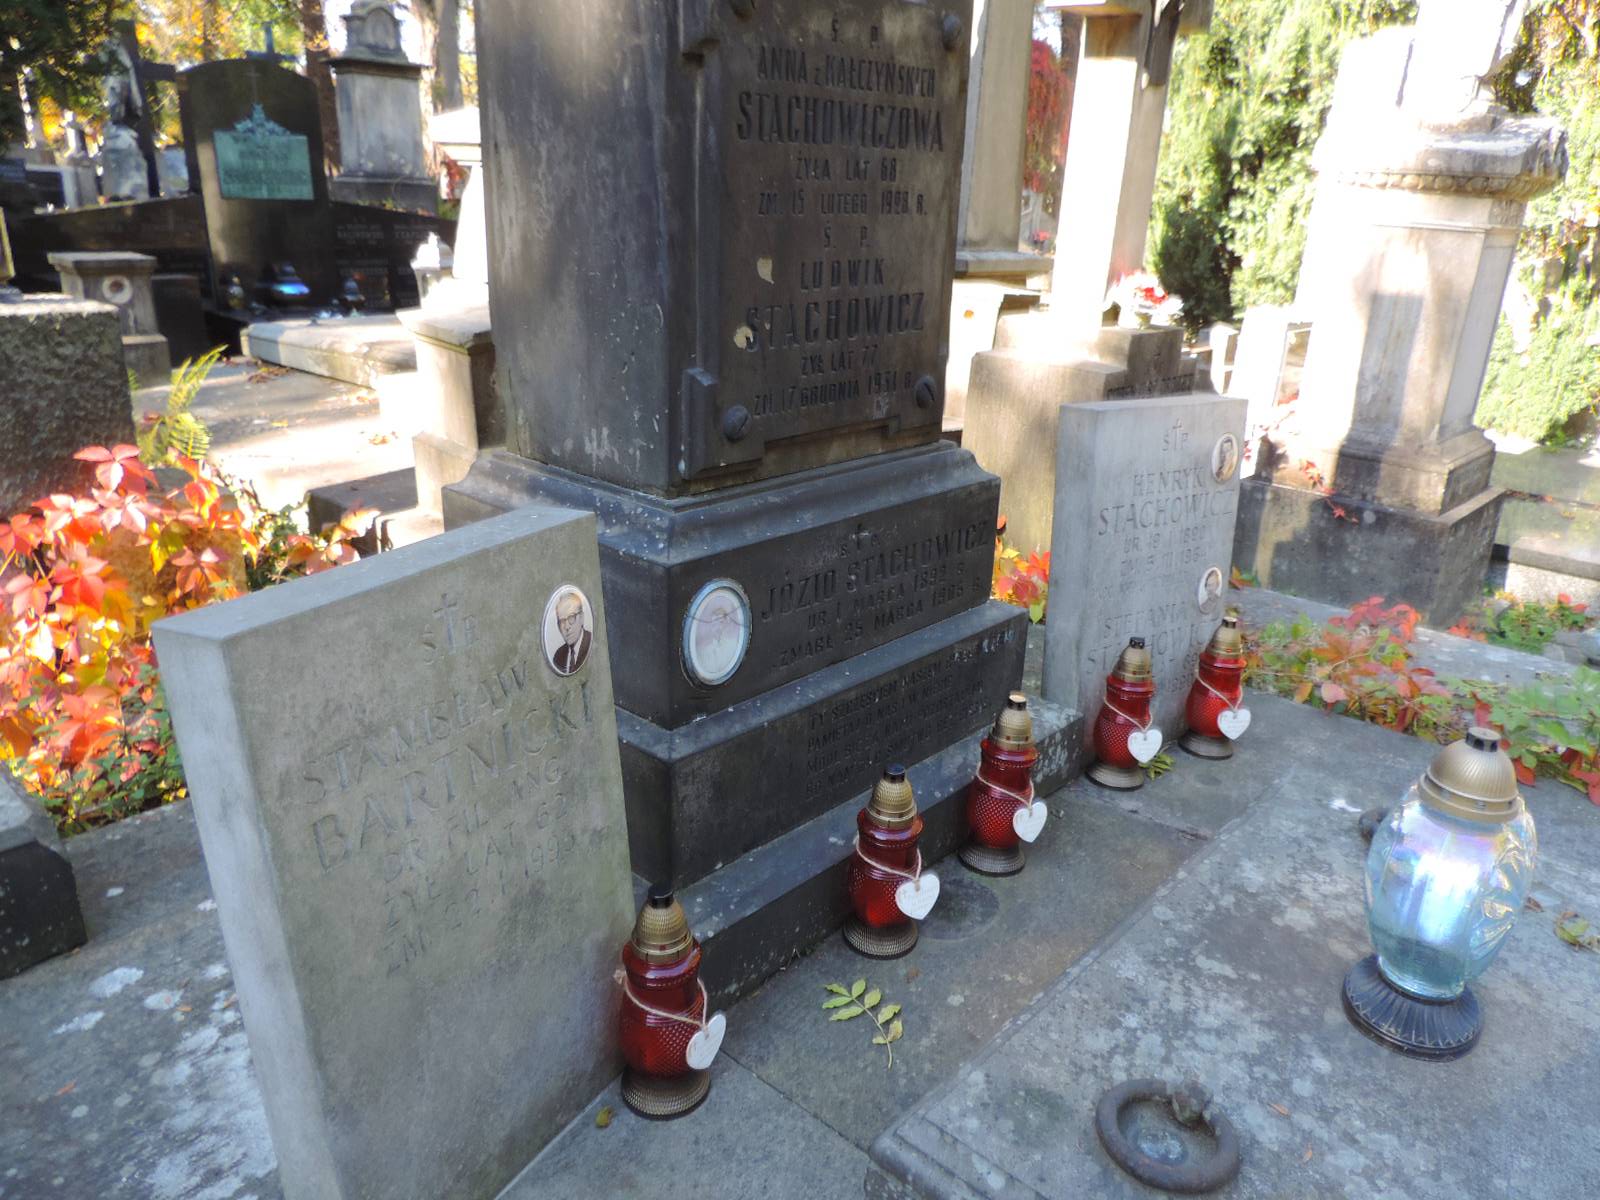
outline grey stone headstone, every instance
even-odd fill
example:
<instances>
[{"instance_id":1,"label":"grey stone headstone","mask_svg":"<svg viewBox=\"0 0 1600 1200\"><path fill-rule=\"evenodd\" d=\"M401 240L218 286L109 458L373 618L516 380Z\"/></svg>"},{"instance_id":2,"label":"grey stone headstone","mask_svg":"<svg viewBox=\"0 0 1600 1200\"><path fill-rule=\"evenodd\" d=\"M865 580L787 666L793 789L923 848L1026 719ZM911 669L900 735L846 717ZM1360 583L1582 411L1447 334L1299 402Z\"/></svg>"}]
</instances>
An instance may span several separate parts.
<instances>
[{"instance_id":1,"label":"grey stone headstone","mask_svg":"<svg viewBox=\"0 0 1600 1200\"><path fill-rule=\"evenodd\" d=\"M80 488L89 478L85 465L71 456L86 445L110 446L134 442L134 429L117 309L108 304L45 294L0 301L0 390L5 394L5 416L0 421L0 513L13 514L46 494Z\"/></svg>"},{"instance_id":2,"label":"grey stone headstone","mask_svg":"<svg viewBox=\"0 0 1600 1200\"><path fill-rule=\"evenodd\" d=\"M493 1197L616 1071L614 959L630 927L632 891L593 515L533 506L387 554L158 623L154 636L287 1198ZM548 605L567 586L587 596L587 653L568 675Z\"/></svg>"},{"instance_id":3,"label":"grey stone headstone","mask_svg":"<svg viewBox=\"0 0 1600 1200\"><path fill-rule=\"evenodd\" d=\"M1184 703L1201 652L1220 622L1226 606L1238 501L1246 403L1243 399L1201 394L1061 406L1043 690L1046 698L1087 714L1086 735L1103 698L1104 680L1131 636L1143 636L1152 652L1156 686L1154 716L1169 740L1180 732ZM1206 598L1205 583L1214 570L1215 598ZM1216 464L1232 466L1219 480Z\"/></svg>"}]
</instances>

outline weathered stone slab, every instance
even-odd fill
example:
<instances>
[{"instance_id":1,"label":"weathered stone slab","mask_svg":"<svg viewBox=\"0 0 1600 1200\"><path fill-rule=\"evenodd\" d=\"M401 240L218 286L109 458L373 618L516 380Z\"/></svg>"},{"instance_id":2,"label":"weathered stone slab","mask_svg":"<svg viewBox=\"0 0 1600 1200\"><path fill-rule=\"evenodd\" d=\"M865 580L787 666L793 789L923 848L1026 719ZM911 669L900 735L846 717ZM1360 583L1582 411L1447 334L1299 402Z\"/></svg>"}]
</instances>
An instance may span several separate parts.
<instances>
[{"instance_id":1,"label":"weathered stone slab","mask_svg":"<svg viewBox=\"0 0 1600 1200\"><path fill-rule=\"evenodd\" d=\"M1246 403L1242 398L1194 395L1062 405L1060 412L1050 606L1043 677L1044 695L1092 717L1103 698L1104 680L1131 636L1143 636L1152 652L1156 686L1154 717L1170 741L1180 730L1184 703L1201 652L1222 618L1231 570Z\"/></svg>"},{"instance_id":2,"label":"weathered stone slab","mask_svg":"<svg viewBox=\"0 0 1600 1200\"><path fill-rule=\"evenodd\" d=\"M1078 962L958 1076L894 1125L871 1149L885 1174L867 1185L871 1200L1088 1197L1133 1200L1160 1195L1118 1170L1096 1141L1093 1120L1098 1095L1123 1079L1199 1077L1238 1131L1244 1159L1239 1179L1216 1196L1445 1200L1531 1195L1552 1200L1585 1200L1594 1194L1600 1131L1593 1122L1558 1119L1600 1091L1600 1006L1595 1002L1593 960L1554 936L1555 916L1568 906L1586 911L1600 885L1593 808L1573 793L1538 800L1542 850L1535 889L1545 911L1525 911L1493 966L1474 985L1484 1011L1484 1037L1470 1056L1446 1065L1403 1058L1363 1036L1343 1013L1339 990L1346 969L1371 950L1361 901L1365 847L1355 825L1359 807L1396 795L1423 770L1437 747L1402 735L1328 720L1278 698L1254 698L1273 744L1316 748L1291 763L1275 752L1272 768L1235 779L1260 797L1130 919L1118 936ZM1185 768L1146 791L1186 803Z\"/></svg>"},{"instance_id":3,"label":"weathered stone slab","mask_svg":"<svg viewBox=\"0 0 1600 1200\"><path fill-rule=\"evenodd\" d=\"M155 639L287 1197L492 1197L612 1074L612 960L630 924L631 894L606 640L592 517L532 507L340 569L158 623ZM575 650L556 632L557 597L576 587L587 599Z\"/></svg>"},{"instance_id":4,"label":"weathered stone slab","mask_svg":"<svg viewBox=\"0 0 1600 1200\"><path fill-rule=\"evenodd\" d=\"M0 769L0 979L9 978L39 962L82 945L87 937L71 865L61 853L55 827L36 799L23 793L7 772Z\"/></svg>"},{"instance_id":5,"label":"weathered stone slab","mask_svg":"<svg viewBox=\"0 0 1600 1200\"><path fill-rule=\"evenodd\" d=\"M1027 617L1020 609L991 601L675 730L665 730L624 710L618 713L635 869L647 875L688 883L868 787L888 762L913 763L987 725L1021 679Z\"/></svg>"},{"instance_id":6,"label":"weathered stone slab","mask_svg":"<svg viewBox=\"0 0 1600 1200\"><path fill-rule=\"evenodd\" d=\"M803 0L646 7L610 0L552 8L485 0L477 14L481 41L487 181L495 313L541 312L499 347L512 451L619 484L670 494L738 483L938 438L940 430L969 49L969 0L935 6L888 0L845 0L825 8Z\"/></svg>"},{"instance_id":7,"label":"weathered stone slab","mask_svg":"<svg viewBox=\"0 0 1600 1200\"><path fill-rule=\"evenodd\" d=\"M11 515L47 493L78 488L90 477L85 465L71 458L76 451L91 443L108 446L135 440L118 316L112 305L71 299L57 295L30 295L0 302L0 376L5 392L5 413L0 422L0 514Z\"/></svg>"}]
</instances>

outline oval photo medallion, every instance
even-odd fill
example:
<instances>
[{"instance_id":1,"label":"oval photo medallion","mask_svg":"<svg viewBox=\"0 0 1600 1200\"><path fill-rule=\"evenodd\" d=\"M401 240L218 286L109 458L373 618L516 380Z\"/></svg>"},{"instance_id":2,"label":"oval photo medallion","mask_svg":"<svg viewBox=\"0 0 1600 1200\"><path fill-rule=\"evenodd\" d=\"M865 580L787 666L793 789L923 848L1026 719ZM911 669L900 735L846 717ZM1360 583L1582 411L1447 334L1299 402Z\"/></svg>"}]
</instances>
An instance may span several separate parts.
<instances>
[{"instance_id":1,"label":"oval photo medallion","mask_svg":"<svg viewBox=\"0 0 1600 1200\"><path fill-rule=\"evenodd\" d=\"M546 662L558 675L567 676L576 673L586 662L592 649L594 633L594 616L592 606L583 591L575 585L563 584L552 593L545 607L541 625L542 643Z\"/></svg>"},{"instance_id":2,"label":"oval photo medallion","mask_svg":"<svg viewBox=\"0 0 1600 1200\"><path fill-rule=\"evenodd\" d=\"M1213 475L1217 482L1224 483L1231 479L1238 468L1240 457L1239 442L1233 434L1224 434L1216 443L1213 450L1211 460Z\"/></svg>"},{"instance_id":3,"label":"oval photo medallion","mask_svg":"<svg viewBox=\"0 0 1600 1200\"><path fill-rule=\"evenodd\" d=\"M707 686L720 685L732 677L742 663L749 645L751 630L751 610L744 590L730 578L709 581L696 594L688 606L684 622L682 646L685 669L691 681Z\"/></svg>"}]
</instances>

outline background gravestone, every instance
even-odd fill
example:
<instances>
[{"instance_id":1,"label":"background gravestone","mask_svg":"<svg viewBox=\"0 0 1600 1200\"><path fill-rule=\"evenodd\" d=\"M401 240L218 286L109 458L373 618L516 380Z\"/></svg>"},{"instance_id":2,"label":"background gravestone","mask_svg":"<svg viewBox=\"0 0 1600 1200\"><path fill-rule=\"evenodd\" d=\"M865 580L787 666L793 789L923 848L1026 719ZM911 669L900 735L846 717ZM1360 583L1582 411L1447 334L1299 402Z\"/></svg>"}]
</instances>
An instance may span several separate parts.
<instances>
[{"instance_id":1,"label":"background gravestone","mask_svg":"<svg viewBox=\"0 0 1600 1200\"><path fill-rule=\"evenodd\" d=\"M1049 616L1042 687L1047 698L1091 715L1099 710L1106 678L1131 636L1143 636L1152 652L1156 691L1153 714L1169 742L1177 736L1199 655L1220 622L1226 607L1239 494L1246 400L1239 398L1193 395L1061 405Z\"/></svg>"},{"instance_id":2,"label":"background gravestone","mask_svg":"<svg viewBox=\"0 0 1600 1200\"><path fill-rule=\"evenodd\" d=\"M332 194L342 200L375 204L392 203L402 208L432 211L437 207L438 188L428 174L422 124L420 89L421 65L410 62L401 46L397 19L388 0L357 0L344 20L347 33L344 53L328 62L335 74L341 162L341 173L329 181Z\"/></svg>"},{"instance_id":3,"label":"background gravestone","mask_svg":"<svg viewBox=\"0 0 1600 1200\"><path fill-rule=\"evenodd\" d=\"M385 555L158 623L153 633L287 1197L493 1197L616 1071L614 958L632 923L630 877L593 516L531 507ZM555 670L554 596L572 586L587 597L588 655L568 674Z\"/></svg>"},{"instance_id":4,"label":"background gravestone","mask_svg":"<svg viewBox=\"0 0 1600 1200\"><path fill-rule=\"evenodd\" d=\"M168 340L159 332L152 279L158 260L152 256L127 252L54 252L47 259L60 273L63 291L78 298L107 302L118 309L125 363L141 387L168 383L172 364Z\"/></svg>"},{"instance_id":5,"label":"background gravestone","mask_svg":"<svg viewBox=\"0 0 1600 1200\"><path fill-rule=\"evenodd\" d=\"M340 287L324 166L324 154L315 86L304 76L259 59L207 62L179 73L178 81L190 183L203 197L213 277L211 296L221 295L220 283L236 273L248 299L258 298L258 284L282 262L291 262L310 289L312 303L332 301Z\"/></svg>"},{"instance_id":6,"label":"background gravestone","mask_svg":"<svg viewBox=\"0 0 1600 1200\"><path fill-rule=\"evenodd\" d=\"M57 830L37 798L25 793L6 771L0 771L0 980L17 974L34 964L84 944L87 938L71 864L61 852Z\"/></svg>"},{"instance_id":7,"label":"background gravestone","mask_svg":"<svg viewBox=\"0 0 1600 1200\"><path fill-rule=\"evenodd\" d=\"M117 310L109 304L71 299L62 295L23 295L0 299L0 384L5 390L5 416L0 421L0 517L9 517L45 494L78 488L90 477L87 465L71 458L83 446L133 443L135 434Z\"/></svg>"}]
</instances>

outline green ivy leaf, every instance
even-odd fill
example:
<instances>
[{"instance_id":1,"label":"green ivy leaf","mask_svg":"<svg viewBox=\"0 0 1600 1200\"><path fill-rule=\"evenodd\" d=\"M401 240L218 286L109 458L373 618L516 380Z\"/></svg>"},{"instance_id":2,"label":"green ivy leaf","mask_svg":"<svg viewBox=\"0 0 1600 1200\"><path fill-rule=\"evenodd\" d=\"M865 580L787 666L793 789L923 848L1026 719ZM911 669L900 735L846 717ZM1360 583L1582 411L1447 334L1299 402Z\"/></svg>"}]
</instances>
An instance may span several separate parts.
<instances>
[{"instance_id":1,"label":"green ivy leaf","mask_svg":"<svg viewBox=\"0 0 1600 1200\"><path fill-rule=\"evenodd\" d=\"M890 1027L887 1041L891 1043L900 1039L904 1034L903 1023L899 1020L895 1020Z\"/></svg>"},{"instance_id":2,"label":"green ivy leaf","mask_svg":"<svg viewBox=\"0 0 1600 1200\"><path fill-rule=\"evenodd\" d=\"M897 1003L892 1003L887 1005L877 1014L880 1021L890 1021L902 1010L902 1006Z\"/></svg>"},{"instance_id":3,"label":"green ivy leaf","mask_svg":"<svg viewBox=\"0 0 1600 1200\"><path fill-rule=\"evenodd\" d=\"M859 1005L852 1004L851 1006L834 1013L830 1018L831 1021L841 1021L850 1019L860 1015L866 1010Z\"/></svg>"},{"instance_id":4,"label":"green ivy leaf","mask_svg":"<svg viewBox=\"0 0 1600 1200\"><path fill-rule=\"evenodd\" d=\"M1556 933L1563 941L1575 946L1585 946L1585 937L1591 924L1587 919L1575 918L1557 924Z\"/></svg>"},{"instance_id":5,"label":"green ivy leaf","mask_svg":"<svg viewBox=\"0 0 1600 1200\"><path fill-rule=\"evenodd\" d=\"M867 987L867 982L865 978L861 978L854 982L851 986L849 995L854 998L858 998L862 996Z\"/></svg>"},{"instance_id":6,"label":"green ivy leaf","mask_svg":"<svg viewBox=\"0 0 1600 1200\"><path fill-rule=\"evenodd\" d=\"M837 983L831 983L826 985L826 990L840 996L849 996L851 992L842 985Z\"/></svg>"},{"instance_id":7,"label":"green ivy leaf","mask_svg":"<svg viewBox=\"0 0 1600 1200\"><path fill-rule=\"evenodd\" d=\"M882 997L881 990L873 987L862 999L861 1003L864 1008L869 1009L874 1008L880 1001Z\"/></svg>"},{"instance_id":8,"label":"green ivy leaf","mask_svg":"<svg viewBox=\"0 0 1600 1200\"><path fill-rule=\"evenodd\" d=\"M851 1003L853 999L847 995L833 997L823 1002L822 1008L826 1010L835 1009Z\"/></svg>"}]
</instances>

